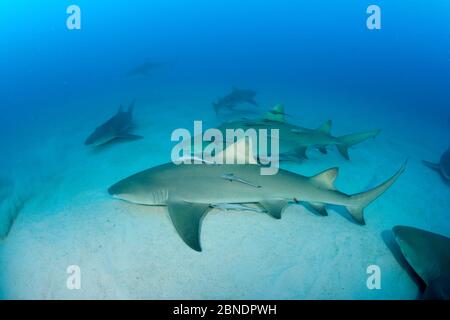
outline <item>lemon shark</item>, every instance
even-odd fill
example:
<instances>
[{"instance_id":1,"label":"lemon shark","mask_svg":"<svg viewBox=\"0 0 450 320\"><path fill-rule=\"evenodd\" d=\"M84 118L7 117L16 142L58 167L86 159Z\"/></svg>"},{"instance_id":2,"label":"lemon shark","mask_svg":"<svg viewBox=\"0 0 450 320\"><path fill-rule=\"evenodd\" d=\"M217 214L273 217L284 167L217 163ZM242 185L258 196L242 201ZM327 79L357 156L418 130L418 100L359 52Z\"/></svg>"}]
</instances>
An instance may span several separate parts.
<instances>
[{"instance_id":1,"label":"lemon shark","mask_svg":"<svg viewBox=\"0 0 450 320\"><path fill-rule=\"evenodd\" d=\"M246 89L240 89L233 87L230 93L224 97L220 98L215 102L213 102L213 107L216 114L218 114L221 109L225 109L234 110L235 107L240 104L247 103L254 106L259 106L255 99L256 92L252 90Z\"/></svg>"},{"instance_id":2,"label":"lemon shark","mask_svg":"<svg viewBox=\"0 0 450 320\"><path fill-rule=\"evenodd\" d=\"M92 145L97 146L104 145L114 140L119 139L139 139L143 137L129 133L133 127L133 112L135 101L133 101L129 106L127 111L124 111L123 107L121 106L116 114L103 124L95 129L93 133L85 140L85 145Z\"/></svg>"},{"instance_id":3,"label":"lemon shark","mask_svg":"<svg viewBox=\"0 0 450 320\"><path fill-rule=\"evenodd\" d=\"M127 77L142 76L149 76L151 72L155 68L160 66L160 63L150 62L152 61L147 61L143 63L128 71L126 74Z\"/></svg>"},{"instance_id":4,"label":"lemon shark","mask_svg":"<svg viewBox=\"0 0 450 320\"><path fill-rule=\"evenodd\" d=\"M434 163L426 161L423 161L424 164L434 170L438 172L442 177L446 183L450 183L450 148L445 152L444 152L440 159L440 163Z\"/></svg>"},{"instance_id":5,"label":"lemon shark","mask_svg":"<svg viewBox=\"0 0 450 320\"><path fill-rule=\"evenodd\" d=\"M393 231L394 237L402 253L409 264L417 274L425 283L427 287L424 293L424 298L431 299L450 299L450 238L434 233L416 228L405 226L394 226Z\"/></svg>"},{"instance_id":6,"label":"lemon shark","mask_svg":"<svg viewBox=\"0 0 450 320\"><path fill-rule=\"evenodd\" d=\"M235 162L244 164L219 164L215 163L181 164L167 163L135 174L116 183L107 190L115 198L139 205L150 206L167 206L170 218L178 234L188 246L197 251L201 251L200 234L202 219L211 208L234 209L251 210L249 206L255 206L274 218L280 219L283 209L290 203L305 203L321 214L326 215L326 204L345 206L358 224L365 224L363 212L366 207L390 187L405 169L405 165L393 176L378 186L366 192L349 195L336 189L334 183L338 173L338 168L331 168L311 177L307 177L288 171L280 169L276 175L261 175L260 166L254 157L251 139L241 139L219 153L216 157L235 157Z\"/></svg>"},{"instance_id":7,"label":"lemon shark","mask_svg":"<svg viewBox=\"0 0 450 320\"><path fill-rule=\"evenodd\" d=\"M260 119L250 120L252 119L243 119L224 123L217 128L224 133L228 129L236 129L241 128L245 129L252 128L257 130L262 129L279 129L279 145L280 160L297 160L308 159L307 150L310 148L317 148L321 153L326 154L328 146L335 146L343 157L350 160L348 149L353 146L376 136L380 133L380 130L375 130L350 134L336 137L331 134L332 122L329 120L317 128L313 129L302 127L288 123L285 118L284 107L281 105L277 105Z\"/></svg>"}]
</instances>

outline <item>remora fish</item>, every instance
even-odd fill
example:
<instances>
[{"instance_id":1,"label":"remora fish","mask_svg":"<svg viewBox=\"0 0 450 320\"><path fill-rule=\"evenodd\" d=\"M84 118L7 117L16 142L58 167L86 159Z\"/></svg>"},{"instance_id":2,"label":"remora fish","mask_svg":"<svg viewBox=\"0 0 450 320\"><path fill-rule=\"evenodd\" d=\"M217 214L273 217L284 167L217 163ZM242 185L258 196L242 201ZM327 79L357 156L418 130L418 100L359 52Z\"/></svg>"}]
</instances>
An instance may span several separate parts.
<instances>
[{"instance_id":1,"label":"remora fish","mask_svg":"<svg viewBox=\"0 0 450 320\"><path fill-rule=\"evenodd\" d=\"M116 114L106 122L100 126L96 128L94 132L85 140L85 145L91 145L98 146L103 145L116 139L139 139L143 137L129 133L133 126L133 122L132 118L134 105L134 100L130 105L127 111L124 111L122 105Z\"/></svg>"},{"instance_id":2,"label":"remora fish","mask_svg":"<svg viewBox=\"0 0 450 320\"><path fill-rule=\"evenodd\" d=\"M424 293L424 298L429 299L450 299L450 238L434 233L416 228L404 226L394 226L393 233L402 253L409 264L425 283L427 287Z\"/></svg>"},{"instance_id":3,"label":"remora fish","mask_svg":"<svg viewBox=\"0 0 450 320\"><path fill-rule=\"evenodd\" d=\"M154 206L167 206L170 218L178 233L185 243L196 251L201 251L200 236L201 222L205 214L214 206L224 206L224 204L256 204L271 216L280 220L283 208L289 203L300 201L308 203L322 214L326 214L325 206L329 204L345 206L356 221L361 224L365 224L363 214L364 209L391 186L405 169L405 165L392 177L377 187L366 192L350 195L338 191L334 186L334 182L338 174L338 168L332 168L312 177L306 177L295 173L280 169L276 175L260 175L260 166L256 164L186 164L177 165L169 163L140 172L122 180L110 187L108 191L113 197L139 205ZM236 163L240 159L246 159L246 149L254 160L248 163L255 163L254 157L251 153L252 147L242 139L221 152L218 156L225 157L226 153L236 148ZM222 177L231 175L239 180L229 180Z\"/></svg>"}]
</instances>

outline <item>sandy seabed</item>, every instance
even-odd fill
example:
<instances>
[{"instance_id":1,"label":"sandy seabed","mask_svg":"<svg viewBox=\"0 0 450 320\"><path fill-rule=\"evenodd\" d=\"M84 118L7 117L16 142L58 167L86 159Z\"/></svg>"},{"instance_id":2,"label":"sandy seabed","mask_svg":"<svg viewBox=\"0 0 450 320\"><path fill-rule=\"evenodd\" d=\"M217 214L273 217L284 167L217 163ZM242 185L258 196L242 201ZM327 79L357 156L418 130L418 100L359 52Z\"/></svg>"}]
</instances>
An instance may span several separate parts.
<instances>
[{"instance_id":1,"label":"sandy seabed","mask_svg":"<svg viewBox=\"0 0 450 320\"><path fill-rule=\"evenodd\" d=\"M155 101L143 98L136 106L136 133L145 136L142 140L116 144L100 150L87 149L82 143L92 129L114 113L119 99L101 103L101 109L87 108L56 126L46 126L38 145L27 145L25 157L36 160L14 172L15 193L31 195L22 208L7 237L0 245L0 297L6 299L289 299L415 299L419 294L417 282L389 248L389 229L398 224L414 226L446 235L450 234L450 188L443 183L438 175L421 164L422 159L437 160L447 146L448 129L444 124L436 126L436 119L424 117L419 124L404 118L408 111L389 112L385 110L360 113L357 106L342 102L331 104L320 99L299 97L292 92L283 94L287 112L296 115L289 121L313 128L329 118L334 122L333 133L337 135L380 128L383 132L376 138L350 149L351 161L345 161L334 149L326 156L312 150L309 160L301 164L291 163L282 164L284 168L305 175L313 175L328 167L339 166L340 172L336 184L339 190L349 193L364 191L386 180L409 158L407 170L390 189L365 210L366 226L358 226L339 208L331 207L327 217L317 216L298 204L287 207L280 221L261 213L212 210L204 219L201 237L203 252L196 252L187 247L175 232L164 207L141 207L112 199L106 191L109 186L128 175L168 161L171 149L170 132L177 127L192 128L193 120L207 119L212 125L216 124L210 105L211 97L198 95L160 98ZM78 265L81 269L81 290L69 290L66 285L68 265ZM381 290L369 290L366 285L369 265L379 265L381 272ZM276 103L277 96L265 95L260 100Z\"/></svg>"}]
</instances>

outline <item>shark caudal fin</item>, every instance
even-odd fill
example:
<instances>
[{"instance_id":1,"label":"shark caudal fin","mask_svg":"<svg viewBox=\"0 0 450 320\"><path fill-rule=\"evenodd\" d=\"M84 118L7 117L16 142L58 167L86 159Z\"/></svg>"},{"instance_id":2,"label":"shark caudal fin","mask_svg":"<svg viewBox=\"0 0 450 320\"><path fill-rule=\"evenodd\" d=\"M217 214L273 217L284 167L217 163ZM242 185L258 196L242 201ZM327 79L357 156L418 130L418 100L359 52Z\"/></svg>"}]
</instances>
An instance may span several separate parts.
<instances>
[{"instance_id":1,"label":"shark caudal fin","mask_svg":"<svg viewBox=\"0 0 450 320\"><path fill-rule=\"evenodd\" d=\"M351 134L338 137L340 144L337 144L337 148L341 155L348 160L350 160L348 152L348 148L349 148L370 138L373 138L377 136L381 131L382 130L372 130L374 131L370 131L364 132Z\"/></svg>"},{"instance_id":2,"label":"shark caudal fin","mask_svg":"<svg viewBox=\"0 0 450 320\"><path fill-rule=\"evenodd\" d=\"M364 214L364 209L372 202L376 199L388 189L398 178L406 169L406 161L399 170L389 179L380 185L368 191L356 194L349 196L352 204L345 207L356 221L361 224L365 225Z\"/></svg>"}]
</instances>

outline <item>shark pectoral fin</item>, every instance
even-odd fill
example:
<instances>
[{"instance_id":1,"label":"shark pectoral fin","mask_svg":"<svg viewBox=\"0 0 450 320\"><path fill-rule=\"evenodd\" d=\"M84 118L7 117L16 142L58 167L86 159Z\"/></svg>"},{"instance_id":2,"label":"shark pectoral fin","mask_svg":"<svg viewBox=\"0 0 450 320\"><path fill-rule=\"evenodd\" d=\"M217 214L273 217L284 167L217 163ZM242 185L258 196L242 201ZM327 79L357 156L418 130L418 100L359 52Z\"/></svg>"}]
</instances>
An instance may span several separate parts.
<instances>
[{"instance_id":1,"label":"shark pectoral fin","mask_svg":"<svg viewBox=\"0 0 450 320\"><path fill-rule=\"evenodd\" d=\"M314 211L323 216L327 216L328 214L325 204L322 203L308 202L308 204Z\"/></svg>"},{"instance_id":2,"label":"shark pectoral fin","mask_svg":"<svg viewBox=\"0 0 450 320\"><path fill-rule=\"evenodd\" d=\"M336 190L335 186L334 185L334 181L336 180L338 173L338 168L336 167L324 171L310 178L311 182L312 182L318 186L327 190Z\"/></svg>"},{"instance_id":3,"label":"shark pectoral fin","mask_svg":"<svg viewBox=\"0 0 450 320\"><path fill-rule=\"evenodd\" d=\"M439 164L430 162L423 160L423 164L432 169L436 171L440 172L440 166Z\"/></svg>"},{"instance_id":4,"label":"shark pectoral fin","mask_svg":"<svg viewBox=\"0 0 450 320\"><path fill-rule=\"evenodd\" d=\"M192 203L183 201L169 201L167 204L170 218L175 228L182 239L188 246L197 251L202 251L200 241L201 222L204 216L210 208L209 204Z\"/></svg>"},{"instance_id":5,"label":"shark pectoral fin","mask_svg":"<svg viewBox=\"0 0 450 320\"><path fill-rule=\"evenodd\" d=\"M345 159L350 160L350 158L348 152L348 146L343 144L337 144L336 146L339 152Z\"/></svg>"},{"instance_id":6,"label":"shark pectoral fin","mask_svg":"<svg viewBox=\"0 0 450 320\"><path fill-rule=\"evenodd\" d=\"M259 203L266 211L266 213L276 219L281 219L281 215L284 208L285 207L287 206L288 202L285 200L264 200L259 202Z\"/></svg>"},{"instance_id":7,"label":"shark pectoral fin","mask_svg":"<svg viewBox=\"0 0 450 320\"><path fill-rule=\"evenodd\" d=\"M141 139L144 137L142 136L126 133L124 133L117 136L118 139L122 139L135 140Z\"/></svg>"}]
</instances>

